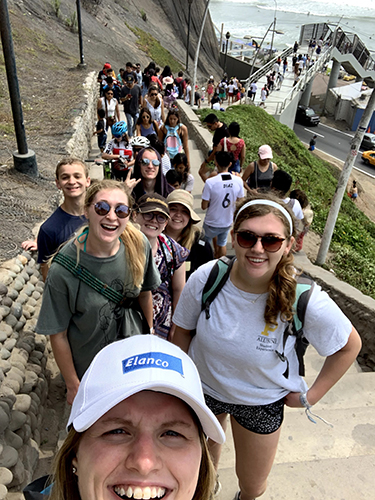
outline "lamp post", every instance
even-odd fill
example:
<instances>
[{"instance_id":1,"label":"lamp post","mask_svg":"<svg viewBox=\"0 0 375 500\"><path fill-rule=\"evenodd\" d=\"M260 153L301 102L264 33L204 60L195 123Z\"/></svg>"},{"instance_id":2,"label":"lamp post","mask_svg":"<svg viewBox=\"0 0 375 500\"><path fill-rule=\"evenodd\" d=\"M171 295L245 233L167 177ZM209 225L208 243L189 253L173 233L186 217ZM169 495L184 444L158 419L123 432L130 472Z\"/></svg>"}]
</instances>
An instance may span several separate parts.
<instances>
[{"instance_id":1,"label":"lamp post","mask_svg":"<svg viewBox=\"0 0 375 500\"><path fill-rule=\"evenodd\" d=\"M80 0L76 0L77 19L78 29L79 40L80 58L80 62L77 66L81 68L86 68L86 64L84 60L83 47L82 30L81 15Z\"/></svg>"},{"instance_id":2,"label":"lamp post","mask_svg":"<svg viewBox=\"0 0 375 500\"><path fill-rule=\"evenodd\" d=\"M226 74L227 65L226 67L227 61L227 59L228 43L231 35L229 31L228 31L225 36L226 38L225 56L224 65L224 71Z\"/></svg>"},{"instance_id":3,"label":"lamp post","mask_svg":"<svg viewBox=\"0 0 375 500\"><path fill-rule=\"evenodd\" d=\"M188 0L188 25L187 40L186 59L186 71L188 71L189 53L189 48L190 34L191 16L191 7L193 0Z\"/></svg>"},{"instance_id":4,"label":"lamp post","mask_svg":"<svg viewBox=\"0 0 375 500\"><path fill-rule=\"evenodd\" d=\"M16 170L32 177L38 177L38 170L35 152L28 148L24 123L22 107L16 67L16 62L15 58L12 34L10 23L8 8L6 0L0 0L0 25L1 39L3 51L11 105L17 144L17 151L13 151L13 156L14 166Z\"/></svg>"},{"instance_id":5,"label":"lamp post","mask_svg":"<svg viewBox=\"0 0 375 500\"><path fill-rule=\"evenodd\" d=\"M274 0L275 4L274 19L273 25L274 24L272 32L271 46L270 55L270 60L272 57L272 52L273 48L274 36L276 29L276 18L277 4L276 0Z\"/></svg>"}]
</instances>

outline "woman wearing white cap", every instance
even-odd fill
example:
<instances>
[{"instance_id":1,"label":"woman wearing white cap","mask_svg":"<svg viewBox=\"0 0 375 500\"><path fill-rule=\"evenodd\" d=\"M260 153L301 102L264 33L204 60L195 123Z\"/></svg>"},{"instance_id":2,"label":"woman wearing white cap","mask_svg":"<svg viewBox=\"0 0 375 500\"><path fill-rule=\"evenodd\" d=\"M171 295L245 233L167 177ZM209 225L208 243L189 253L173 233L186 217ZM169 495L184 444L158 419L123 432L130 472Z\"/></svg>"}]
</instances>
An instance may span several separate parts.
<instances>
[{"instance_id":1,"label":"woman wearing white cap","mask_svg":"<svg viewBox=\"0 0 375 500\"><path fill-rule=\"evenodd\" d=\"M294 301L302 285L297 286L296 272L291 251L294 242L295 228L293 214L284 202L270 194L265 195L255 194L250 201L241 202L235 213L232 239L236 257L227 268L223 285L210 304L203 300L203 290L215 262L209 263L201 267L191 276L182 293L173 319L176 326L173 341L192 357L199 370L207 403L225 429L229 413L236 452L236 472L240 485L235 500L253 500L264 493L277 448L283 416L284 404L293 407L305 407L308 417L313 420L311 405L317 403L348 369L358 354L361 344L358 334L344 314L321 288L312 281L306 290L310 291L305 310L303 329L304 336L326 360L315 381L309 389L301 375L297 347L302 347L301 342L297 343L295 336L287 336L295 313ZM221 446L211 442L210 449L216 468L219 462ZM191 337L191 330L196 330L196 334Z\"/></svg>"},{"instance_id":2,"label":"woman wearing white cap","mask_svg":"<svg viewBox=\"0 0 375 500\"><path fill-rule=\"evenodd\" d=\"M273 158L272 150L269 145L263 145L259 147L258 152L259 160L251 162L245 170L242 177L245 189L249 192L252 190L262 188L270 188L274 172L278 169L277 165L270 160Z\"/></svg>"},{"instance_id":3,"label":"woman wearing white cap","mask_svg":"<svg viewBox=\"0 0 375 500\"><path fill-rule=\"evenodd\" d=\"M188 192L181 189L177 189L168 195L167 200L169 207L170 218L164 231L166 235L172 238L182 246L190 251L189 255L185 263L186 269L186 281L197 268L213 259L213 251L211 245L204 240L201 228L196 226L201 220L194 210L193 205L194 197Z\"/></svg>"},{"instance_id":4,"label":"woman wearing white cap","mask_svg":"<svg viewBox=\"0 0 375 500\"><path fill-rule=\"evenodd\" d=\"M69 433L56 458L51 486L41 493L47 495L52 488L50 500L112 500L118 498L132 499L209 500L212 492L214 473L206 442L206 437L223 444L225 436L217 420L205 403L198 373L194 363L182 350L170 343L151 335L143 335L119 341L106 347L97 354L83 378L72 408L68 423ZM25 491L26 499L30 498Z\"/></svg>"}]
</instances>

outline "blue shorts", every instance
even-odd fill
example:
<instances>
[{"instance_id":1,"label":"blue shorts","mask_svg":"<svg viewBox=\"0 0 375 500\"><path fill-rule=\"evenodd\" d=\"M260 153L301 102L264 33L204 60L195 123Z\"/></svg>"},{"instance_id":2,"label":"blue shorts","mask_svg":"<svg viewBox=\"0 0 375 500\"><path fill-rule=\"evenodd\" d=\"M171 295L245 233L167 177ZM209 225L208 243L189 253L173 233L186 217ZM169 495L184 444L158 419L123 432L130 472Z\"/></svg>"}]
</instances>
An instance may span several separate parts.
<instances>
[{"instance_id":1,"label":"blue shorts","mask_svg":"<svg viewBox=\"0 0 375 500\"><path fill-rule=\"evenodd\" d=\"M226 245L229 231L231 228L231 226L227 227L216 227L210 226L205 223L203 224L204 236L204 240L210 243L214 237L217 237L217 245L221 247L227 246Z\"/></svg>"}]
</instances>

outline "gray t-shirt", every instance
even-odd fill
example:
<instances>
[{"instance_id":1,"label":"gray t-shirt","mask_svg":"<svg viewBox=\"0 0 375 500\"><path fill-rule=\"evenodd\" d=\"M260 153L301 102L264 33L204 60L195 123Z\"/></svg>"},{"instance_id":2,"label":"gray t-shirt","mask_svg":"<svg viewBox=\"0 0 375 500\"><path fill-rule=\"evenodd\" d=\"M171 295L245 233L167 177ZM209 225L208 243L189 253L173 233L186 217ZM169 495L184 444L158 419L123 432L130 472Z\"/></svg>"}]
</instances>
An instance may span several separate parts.
<instances>
[{"instance_id":1,"label":"gray t-shirt","mask_svg":"<svg viewBox=\"0 0 375 500\"><path fill-rule=\"evenodd\" d=\"M96 354L104 347L114 341L142 333L142 321L140 313L136 310L121 307L112 302L88 285L74 276L66 269L57 263L52 263L48 274L41 308L36 330L39 334L52 335L67 330L75 368L80 379ZM105 258L99 258L80 251L80 264L102 281L128 297L138 297L140 292L154 290L160 285L160 274L154 262L149 241L145 237L146 263L142 288L138 289L133 286L131 277L126 261L125 247L122 243L116 255ZM68 256L76 261L76 247L72 241L62 248L61 253Z\"/></svg>"}]
</instances>

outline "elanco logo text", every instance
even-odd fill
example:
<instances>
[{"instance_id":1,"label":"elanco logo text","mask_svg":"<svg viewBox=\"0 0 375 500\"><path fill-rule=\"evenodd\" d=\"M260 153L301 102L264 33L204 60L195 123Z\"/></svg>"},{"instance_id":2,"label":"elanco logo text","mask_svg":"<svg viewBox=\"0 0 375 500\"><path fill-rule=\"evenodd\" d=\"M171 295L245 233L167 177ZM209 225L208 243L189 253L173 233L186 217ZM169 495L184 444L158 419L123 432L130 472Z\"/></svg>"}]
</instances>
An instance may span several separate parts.
<instances>
[{"instance_id":1,"label":"elanco logo text","mask_svg":"<svg viewBox=\"0 0 375 500\"><path fill-rule=\"evenodd\" d=\"M179 373L183 376L182 360L174 356L159 352L147 352L149 353L144 353L134 356L128 358L122 361L123 369L123 373L128 373L128 372L144 368L148 368L150 367L163 369L175 371Z\"/></svg>"}]
</instances>

